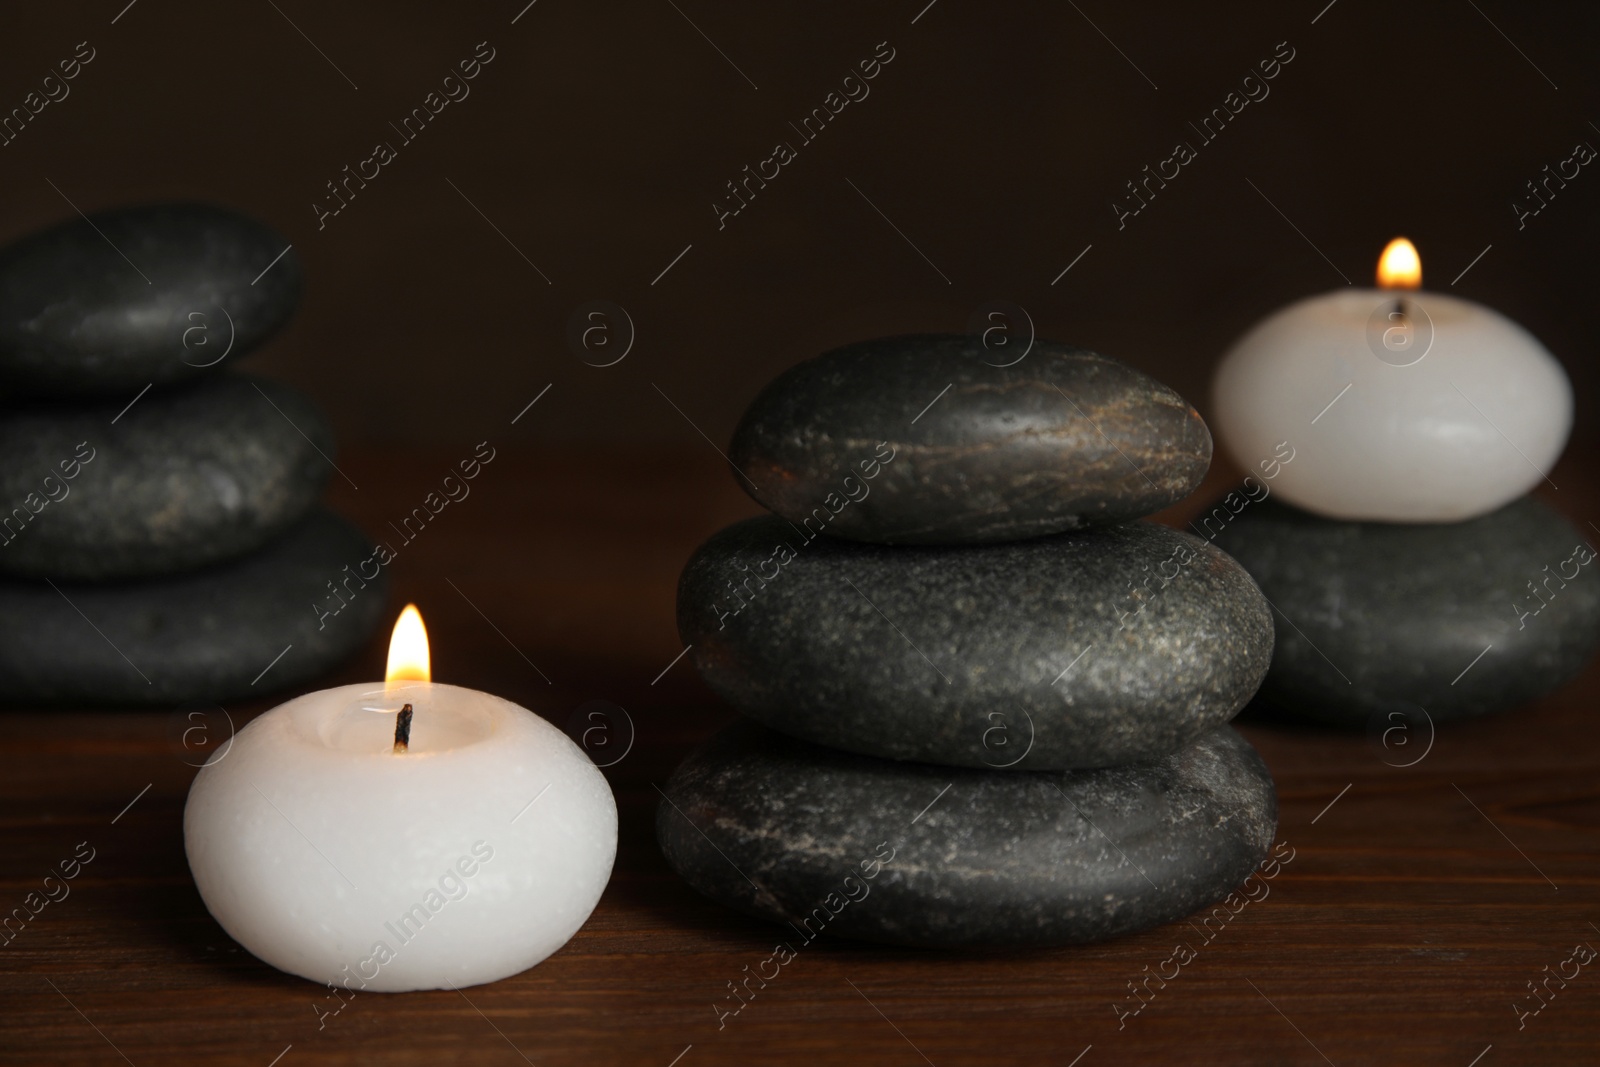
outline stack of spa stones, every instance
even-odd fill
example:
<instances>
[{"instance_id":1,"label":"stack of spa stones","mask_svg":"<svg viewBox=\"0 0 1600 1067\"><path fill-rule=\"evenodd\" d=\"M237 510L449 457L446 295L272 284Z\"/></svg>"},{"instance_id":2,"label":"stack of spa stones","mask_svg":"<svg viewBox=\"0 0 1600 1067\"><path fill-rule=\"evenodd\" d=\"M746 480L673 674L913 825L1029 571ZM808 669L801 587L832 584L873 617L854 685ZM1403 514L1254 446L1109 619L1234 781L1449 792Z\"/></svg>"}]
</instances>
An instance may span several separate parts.
<instances>
[{"instance_id":1,"label":"stack of spa stones","mask_svg":"<svg viewBox=\"0 0 1600 1067\"><path fill-rule=\"evenodd\" d=\"M737 430L730 455L738 477L774 515L743 521L713 536L690 560L679 584L678 625L707 684L747 717L690 755L671 777L658 812L657 836L668 861L696 889L724 905L784 923L806 940L820 933L926 947L1066 944L1112 937L1178 918L1223 898L1267 856L1276 824L1276 790L1260 757L1227 723L1256 690L1272 656L1270 608L1242 568L1198 537L1139 520L1190 494L1208 469L1212 440L1200 416L1176 393L1117 360L1061 344L1036 343L1024 360L996 367L976 337L928 334L849 345L790 369L758 396Z\"/></svg>"},{"instance_id":2,"label":"stack of spa stones","mask_svg":"<svg viewBox=\"0 0 1600 1067\"><path fill-rule=\"evenodd\" d=\"M298 305L302 271L286 240L256 221L208 204L169 204L116 210L67 222L0 249L0 665L6 703L182 704L255 694L317 675L362 644L386 607L381 574L336 614L316 609L371 550L359 530L316 505L331 472L331 428L306 398L279 384L231 372L232 364L283 326Z\"/></svg>"}]
</instances>

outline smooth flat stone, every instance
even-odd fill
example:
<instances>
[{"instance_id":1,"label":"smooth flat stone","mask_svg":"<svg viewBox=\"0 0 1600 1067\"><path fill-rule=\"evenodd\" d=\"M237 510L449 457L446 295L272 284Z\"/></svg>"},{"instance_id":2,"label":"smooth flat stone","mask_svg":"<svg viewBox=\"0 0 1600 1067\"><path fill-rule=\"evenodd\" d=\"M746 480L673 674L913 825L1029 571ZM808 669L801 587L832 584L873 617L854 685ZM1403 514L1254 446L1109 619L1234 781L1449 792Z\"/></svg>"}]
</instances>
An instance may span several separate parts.
<instances>
[{"instance_id":1,"label":"smooth flat stone","mask_svg":"<svg viewBox=\"0 0 1600 1067\"><path fill-rule=\"evenodd\" d=\"M1102 766L1166 755L1235 714L1255 692L1272 658L1272 627L1268 606L1247 574L1225 554L1190 535L1149 523L1123 524L998 545L890 548L820 537L808 543L782 518L768 516L740 522L714 535L692 556L680 580L677 623L699 671L714 691L742 712L774 728L814 742L870 755L970 767L1041 769Z\"/></svg>"},{"instance_id":2,"label":"smooth flat stone","mask_svg":"<svg viewBox=\"0 0 1600 1067\"><path fill-rule=\"evenodd\" d=\"M1436 523L1471 519L1511 502L1539 484L1564 449L1573 420L1573 390L1559 362L1529 331L1489 308L1440 293L1352 288L1302 300L1269 316L1237 341L1219 364L1214 381L1214 428L1220 441L1244 469L1253 471L1286 442L1297 456L1273 483L1282 500L1330 519Z\"/></svg>"},{"instance_id":3,"label":"smooth flat stone","mask_svg":"<svg viewBox=\"0 0 1600 1067\"><path fill-rule=\"evenodd\" d=\"M360 648L387 615L387 573L375 566L362 566L374 553L370 540L344 519L319 509L282 537L243 559L172 577L106 584L47 583L16 579L0 581L0 677L6 680L0 699L9 704L158 705L262 695L318 677ZM343 604L330 593L330 581L343 593ZM361 587L361 571L377 576Z\"/></svg>"},{"instance_id":4,"label":"smooth flat stone","mask_svg":"<svg viewBox=\"0 0 1600 1067\"><path fill-rule=\"evenodd\" d=\"M752 724L737 722L691 754L670 778L657 812L657 839L669 863L695 890L728 907L786 924L799 940L827 934L910 946L948 948L1058 945L1102 940L1178 919L1226 896L1264 859L1272 843L1278 813L1274 784L1259 754L1230 726L1214 728L1180 751L1154 762L1088 771L1002 774L875 760L795 741Z\"/></svg>"},{"instance_id":5,"label":"smooth flat stone","mask_svg":"<svg viewBox=\"0 0 1600 1067\"><path fill-rule=\"evenodd\" d=\"M197 375L245 355L282 326L296 310L302 286L302 269L293 250L272 262L290 243L265 225L229 209L204 203L172 203L120 208L73 219L24 238L0 250L0 396L126 393L128 398L151 381L158 385Z\"/></svg>"},{"instance_id":6,"label":"smooth flat stone","mask_svg":"<svg viewBox=\"0 0 1600 1067\"><path fill-rule=\"evenodd\" d=\"M954 544L1013 540L1146 516L1182 499L1198 486L1212 458L1212 437L1197 412L1175 392L1116 359L1066 345L1037 340L1027 355L1006 367L975 336L911 335L852 344L799 364L778 377L756 397L735 432L729 455L746 489L762 504L810 532L883 544Z\"/></svg>"},{"instance_id":7,"label":"smooth flat stone","mask_svg":"<svg viewBox=\"0 0 1600 1067\"><path fill-rule=\"evenodd\" d=\"M332 429L308 399L288 387L266 380L224 374L177 389L151 392L125 411L121 400L84 405L36 404L0 413L0 500L12 509L0 516L0 572L74 579L138 577L190 569L245 554L283 532L313 507L329 476L333 442Z\"/></svg>"},{"instance_id":8,"label":"smooth flat stone","mask_svg":"<svg viewBox=\"0 0 1600 1067\"><path fill-rule=\"evenodd\" d=\"M1250 504L1216 536L1216 543L1235 555L1278 609L1276 651L1260 696L1270 704L1311 717L1359 727L1419 704L1434 721L1474 716L1512 707L1552 691L1577 675L1600 644L1600 582L1590 538L1537 499L1524 498L1483 517L1458 524L1430 525L1339 522L1321 519L1270 500Z\"/></svg>"}]
</instances>

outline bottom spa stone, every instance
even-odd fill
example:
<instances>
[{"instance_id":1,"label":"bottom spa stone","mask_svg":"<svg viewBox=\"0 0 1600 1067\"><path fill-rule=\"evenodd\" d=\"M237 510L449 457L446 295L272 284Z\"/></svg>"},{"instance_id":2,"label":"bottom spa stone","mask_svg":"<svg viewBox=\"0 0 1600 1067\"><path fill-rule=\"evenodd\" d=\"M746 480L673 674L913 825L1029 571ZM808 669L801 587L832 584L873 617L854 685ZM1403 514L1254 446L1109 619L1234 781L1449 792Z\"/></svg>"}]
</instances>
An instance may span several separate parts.
<instances>
[{"instance_id":1,"label":"bottom spa stone","mask_svg":"<svg viewBox=\"0 0 1600 1067\"><path fill-rule=\"evenodd\" d=\"M1258 699L1277 710L1382 734L1384 746L1409 734L1409 724L1460 719L1509 709L1554 691L1577 675L1600 648L1600 584L1594 539L1540 500L1526 496L1486 515L1458 523L1430 524L1332 521L1268 500L1252 505L1224 527L1216 542L1247 569L1278 612L1275 651Z\"/></svg>"},{"instance_id":2,"label":"bottom spa stone","mask_svg":"<svg viewBox=\"0 0 1600 1067\"><path fill-rule=\"evenodd\" d=\"M259 695L319 676L357 650L383 620L387 610L387 575L378 568L370 581L352 577L372 555L371 543L353 526L330 512L317 511L267 546L241 559L169 577L101 584L0 579L0 701L9 704L175 704Z\"/></svg>"},{"instance_id":3,"label":"bottom spa stone","mask_svg":"<svg viewBox=\"0 0 1600 1067\"><path fill-rule=\"evenodd\" d=\"M916 947L949 948L1063 945L1102 940L1175 920L1226 897L1268 856L1276 825L1276 791L1265 764L1244 738L1229 726L1214 728L1171 756L1144 763L1082 771L1000 773L883 760L840 752L787 737L742 721L722 731L688 757L671 776L658 809L657 835L668 862L697 891L731 908L787 924L803 939L822 933Z\"/></svg>"}]
</instances>

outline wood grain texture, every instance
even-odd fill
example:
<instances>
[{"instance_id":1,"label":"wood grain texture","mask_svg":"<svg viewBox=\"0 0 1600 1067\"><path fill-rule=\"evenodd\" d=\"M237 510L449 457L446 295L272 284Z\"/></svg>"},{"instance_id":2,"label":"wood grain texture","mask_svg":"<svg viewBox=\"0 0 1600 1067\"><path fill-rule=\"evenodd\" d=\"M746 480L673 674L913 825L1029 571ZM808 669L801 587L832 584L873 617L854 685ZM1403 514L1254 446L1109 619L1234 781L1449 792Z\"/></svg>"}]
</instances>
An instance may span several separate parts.
<instances>
[{"instance_id":1,"label":"wood grain texture","mask_svg":"<svg viewBox=\"0 0 1600 1067\"><path fill-rule=\"evenodd\" d=\"M1282 796L1280 834L1295 858L1208 943L1184 922L1106 944L1047 952L950 956L818 939L720 1028L712 1004L771 951L779 929L728 913L697 896L668 871L653 842L654 789L689 748L733 715L700 685L684 658L653 682L681 648L671 622L676 575L695 543L753 508L711 451L634 456L506 449L465 500L445 511L393 564L397 604L417 600L429 623L438 677L516 699L561 725L585 701L606 699L626 708L638 733L631 752L608 770L623 817L616 875L592 919L567 947L532 971L463 993L359 994L319 1031L315 1009L326 990L263 965L230 941L204 910L184 863L180 819L191 776L173 713L100 710L0 713L0 912L15 907L85 840L96 851L62 900L48 904L0 952L0 1063L41 1064L571 1064L700 1067L707 1064L1312 1064L1593 1064L1600 1049L1600 968L1586 967L1519 1028L1512 1002L1535 1006L1526 985L1555 970L1579 942L1600 946L1600 764L1592 718L1600 667L1548 699L1496 718L1441 727L1429 753L1412 767L1358 736L1247 719L1241 726L1272 768ZM359 489L335 486L333 503L373 532L412 506L458 455L387 450L339 457ZM1595 516L1593 481L1564 463L1550 501L1581 522ZM1132 1017L1128 983L1161 966L1181 941L1197 954ZM378 641L326 685L378 676L383 652ZM1195 503L1163 517L1181 520L1237 473L1218 467ZM284 696L227 709L239 724Z\"/></svg>"}]
</instances>

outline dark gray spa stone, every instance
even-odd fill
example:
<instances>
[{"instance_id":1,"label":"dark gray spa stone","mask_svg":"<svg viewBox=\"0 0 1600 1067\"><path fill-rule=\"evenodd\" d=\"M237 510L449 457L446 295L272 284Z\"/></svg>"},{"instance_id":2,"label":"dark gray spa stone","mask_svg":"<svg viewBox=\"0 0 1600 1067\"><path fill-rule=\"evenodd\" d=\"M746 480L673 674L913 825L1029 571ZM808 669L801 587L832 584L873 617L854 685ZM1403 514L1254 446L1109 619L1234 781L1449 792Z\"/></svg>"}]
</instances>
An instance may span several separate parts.
<instances>
[{"instance_id":1,"label":"dark gray spa stone","mask_svg":"<svg viewBox=\"0 0 1600 1067\"><path fill-rule=\"evenodd\" d=\"M1475 716L1511 707L1551 692L1579 673L1600 643L1600 576L1589 537L1544 504L1529 496L1477 519L1448 525L1329 521L1268 499L1248 506L1215 537L1251 573L1278 610L1276 653L1261 692L1263 703L1319 719L1359 727L1417 705L1434 721Z\"/></svg>"},{"instance_id":2,"label":"dark gray spa stone","mask_svg":"<svg viewBox=\"0 0 1600 1067\"><path fill-rule=\"evenodd\" d=\"M229 209L204 203L170 203L120 208L71 219L0 249L0 396L28 395L133 394L150 382L160 384L206 373L207 368L229 365L278 330L295 312L302 286L302 270L294 250L273 261L290 243L265 225Z\"/></svg>"},{"instance_id":3,"label":"dark gray spa stone","mask_svg":"<svg viewBox=\"0 0 1600 1067\"><path fill-rule=\"evenodd\" d=\"M1231 726L1217 727L1159 761L1096 770L1002 774L877 760L795 741L751 723L736 723L688 756L669 780L657 813L657 838L669 863L693 888L730 908L785 923L800 937L828 934L919 947L1045 946L1102 940L1175 920L1224 897L1248 876L1270 849L1278 816L1274 784L1260 756Z\"/></svg>"},{"instance_id":4,"label":"dark gray spa stone","mask_svg":"<svg viewBox=\"0 0 1600 1067\"><path fill-rule=\"evenodd\" d=\"M36 403L0 412L0 572L71 579L140 577L189 569L242 555L283 532L312 507L331 473L332 431L312 402L290 388L264 380L225 374L174 389L151 392L125 411L123 400L85 404Z\"/></svg>"},{"instance_id":5,"label":"dark gray spa stone","mask_svg":"<svg viewBox=\"0 0 1600 1067\"><path fill-rule=\"evenodd\" d=\"M680 580L677 623L708 685L738 710L790 735L863 754L970 767L1037 769L1103 766L1165 755L1235 714L1255 692L1271 660L1273 633L1268 606L1247 574L1230 557L1190 535L1149 523L1122 524L997 545L893 548L817 537L809 542L781 518L770 516L737 523L713 536L692 556Z\"/></svg>"},{"instance_id":6,"label":"dark gray spa stone","mask_svg":"<svg viewBox=\"0 0 1600 1067\"><path fill-rule=\"evenodd\" d=\"M1210 463L1213 439L1199 414L1174 391L1120 361L1084 349L1038 340L1021 360L1004 367L976 336L911 334L849 345L799 364L775 379L754 400L735 432L729 455L743 486L764 506L815 533L877 543L916 544L984 543L1019 539L1146 516L1184 498L1198 486Z\"/></svg>"},{"instance_id":7,"label":"dark gray spa stone","mask_svg":"<svg viewBox=\"0 0 1600 1067\"><path fill-rule=\"evenodd\" d=\"M360 648L387 615L387 574L373 565L361 566L372 554L371 542L347 521L319 509L277 540L245 558L173 577L103 584L50 583L18 579L0 580L0 701L10 704L158 705L252 697L316 678ZM337 583L342 600L329 593L329 582ZM377 576L361 584L360 571Z\"/></svg>"}]
</instances>

